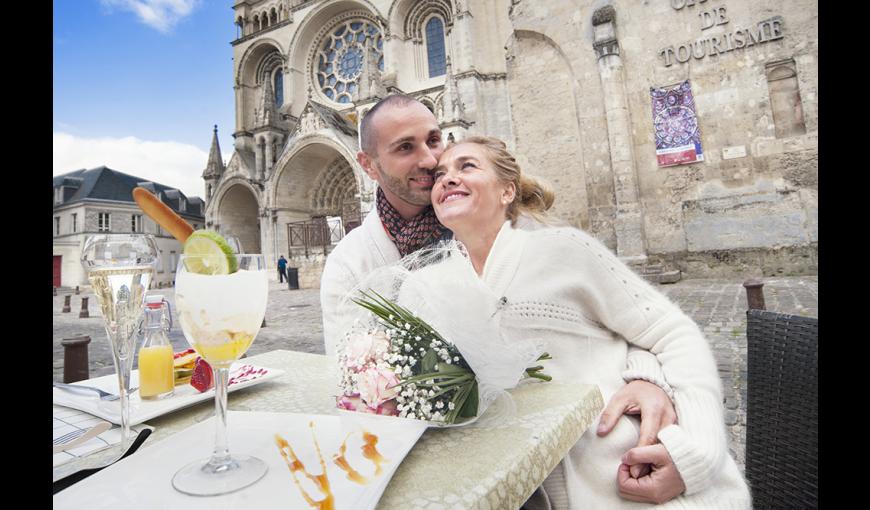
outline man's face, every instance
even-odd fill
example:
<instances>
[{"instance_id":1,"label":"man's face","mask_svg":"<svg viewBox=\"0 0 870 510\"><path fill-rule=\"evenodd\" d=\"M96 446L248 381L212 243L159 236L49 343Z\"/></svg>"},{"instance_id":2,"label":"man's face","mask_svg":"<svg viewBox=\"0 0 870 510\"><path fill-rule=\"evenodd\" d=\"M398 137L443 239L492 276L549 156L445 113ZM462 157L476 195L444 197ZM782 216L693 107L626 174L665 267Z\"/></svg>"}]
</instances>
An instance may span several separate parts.
<instances>
[{"instance_id":1,"label":"man's face","mask_svg":"<svg viewBox=\"0 0 870 510\"><path fill-rule=\"evenodd\" d=\"M414 102L404 106L388 106L378 111L372 125L376 149L375 154L358 153L358 160L370 177L379 183L387 198L402 214L411 216L431 203L430 193L433 182L431 172L444 149L440 129L434 115L422 104Z\"/></svg>"}]
</instances>

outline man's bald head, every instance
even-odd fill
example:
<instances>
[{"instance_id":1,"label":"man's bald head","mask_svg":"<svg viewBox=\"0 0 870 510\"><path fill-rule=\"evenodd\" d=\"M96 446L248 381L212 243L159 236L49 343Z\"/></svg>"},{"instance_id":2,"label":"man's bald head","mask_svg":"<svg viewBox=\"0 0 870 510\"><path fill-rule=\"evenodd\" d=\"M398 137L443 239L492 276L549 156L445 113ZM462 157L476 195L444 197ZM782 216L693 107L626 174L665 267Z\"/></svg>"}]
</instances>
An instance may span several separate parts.
<instances>
[{"instance_id":1,"label":"man's bald head","mask_svg":"<svg viewBox=\"0 0 870 510\"><path fill-rule=\"evenodd\" d=\"M425 108L425 105L415 98L402 94L392 94L381 100L364 115L360 127L360 150L375 157L377 153L377 133L373 126L373 122L379 110L387 108L404 107L414 103L419 104Z\"/></svg>"}]
</instances>

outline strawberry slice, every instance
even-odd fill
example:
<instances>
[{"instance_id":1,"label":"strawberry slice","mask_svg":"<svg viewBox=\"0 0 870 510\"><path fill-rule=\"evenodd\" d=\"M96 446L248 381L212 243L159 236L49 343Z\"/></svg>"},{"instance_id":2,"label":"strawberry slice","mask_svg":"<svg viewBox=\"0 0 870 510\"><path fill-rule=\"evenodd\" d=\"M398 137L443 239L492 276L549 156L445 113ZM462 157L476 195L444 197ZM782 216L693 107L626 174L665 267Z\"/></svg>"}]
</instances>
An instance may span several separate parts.
<instances>
[{"instance_id":1,"label":"strawberry slice","mask_svg":"<svg viewBox=\"0 0 870 510\"><path fill-rule=\"evenodd\" d=\"M197 352L193 348L189 348L189 349L182 351L176 352L173 354L173 358L176 359L180 358L180 357Z\"/></svg>"},{"instance_id":2,"label":"strawberry slice","mask_svg":"<svg viewBox=\"0 0 870 510\"><path fill-rule=\"evenodd\" d=\"M196 360L192 376L190 382L191 386L195 388L201 393L206 391L214 386L214 381L212 368L205 360L199 357Z\"/></svg>"}]
</instances>

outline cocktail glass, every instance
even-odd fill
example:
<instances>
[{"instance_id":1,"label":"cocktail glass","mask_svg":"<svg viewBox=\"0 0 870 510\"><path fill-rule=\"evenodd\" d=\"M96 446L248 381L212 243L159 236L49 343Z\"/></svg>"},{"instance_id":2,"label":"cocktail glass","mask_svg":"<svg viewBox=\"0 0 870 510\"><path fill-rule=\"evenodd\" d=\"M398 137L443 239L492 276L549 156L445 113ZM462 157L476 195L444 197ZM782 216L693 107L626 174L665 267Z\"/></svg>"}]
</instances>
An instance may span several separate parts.
<instances>
[{"instance_id":1,"label":"cocktail glass","mask_svg":"<svg viewBox=\"0 0 870 510\"><path fill-rule=\"evenodd\" d=\"M102 312L119 383L122 435L120 450L125 452L131 439L129 422L130 406L129 392L131 371L135 352L135 340L137 328L144 309L144 300L155 270L158 258L158 250L153 236L149 234L97 234L87 238L82 248L81 261Z\"/></svg>"},{"instance_id":2,"label":"cocktail glass","mask_svg":"<svg viewBox=\"0 0 870 510\"><path fill-rule=\"evenodd\" d=\"M230 366L245 353L258 333L264 318L268 294L268 280L263 256L258 254L237 254L238 270L229 274L202 274L195 272L196 268L209 267L211 263L206 256L181 255L176 274L175 299L178 316L184 335L189 343L212 367L215 385L216 436L212 457L190 463L175 474L172 481L174 487L181 492L198 496L211 496L233 492L255 483L265 475L268 466L256 457L229 453L227 430L227 388Z\"/></svg>"}]
</instances>

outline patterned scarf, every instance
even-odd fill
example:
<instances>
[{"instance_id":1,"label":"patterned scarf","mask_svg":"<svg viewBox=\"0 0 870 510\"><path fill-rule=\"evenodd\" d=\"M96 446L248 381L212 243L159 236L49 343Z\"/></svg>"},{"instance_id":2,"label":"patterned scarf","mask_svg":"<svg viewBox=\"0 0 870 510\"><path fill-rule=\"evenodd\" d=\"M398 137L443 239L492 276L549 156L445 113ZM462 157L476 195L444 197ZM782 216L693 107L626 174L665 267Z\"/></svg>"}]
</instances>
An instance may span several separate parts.
<instances>
[{"instance_id":1,"label":"patterned scarf","mask_svg":"<svg viewBox=\"0 0 870 510\"><path fill-rule=\"evenodd\" d=\"M426 207L421 213L408 220L403 219L399 213L387 199L381 188L378 186L376 202L377 211L383 225L397 247L402 257L419 249L443 239L450 239L452 232L440 224L431 206Z\"/></svg>"}]
</instances>

